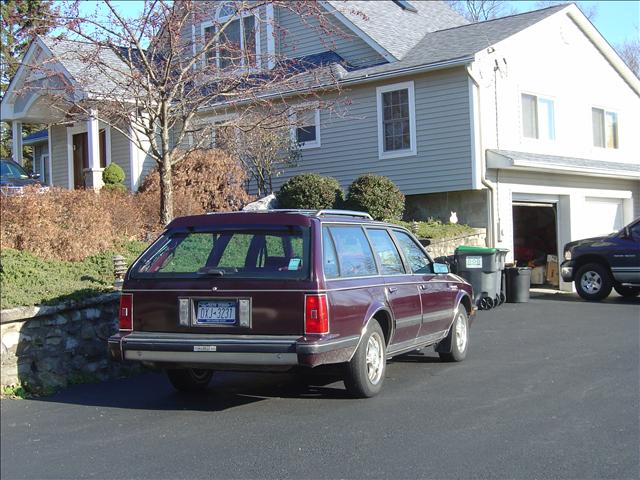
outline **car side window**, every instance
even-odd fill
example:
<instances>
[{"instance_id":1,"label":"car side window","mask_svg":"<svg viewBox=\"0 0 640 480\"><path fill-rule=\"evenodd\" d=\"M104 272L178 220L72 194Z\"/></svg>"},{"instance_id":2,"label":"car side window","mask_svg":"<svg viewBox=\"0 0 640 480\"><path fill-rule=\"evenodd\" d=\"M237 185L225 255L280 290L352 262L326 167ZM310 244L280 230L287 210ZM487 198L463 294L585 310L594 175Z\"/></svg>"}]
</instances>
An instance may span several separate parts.
<instances>
[{"instance_id":1,"label":"car side window","mask_svg":"<svg viewBox=\"0 0 640 480\"><path fill-rule=\"evenodd\" d=\"M405 273L401 258L395 245L389 234L386 230L378 229L366 229L373 248L378 258L381 268L381 273L384 275L388 275L401 274Z\"/></svg>"},{"instance_id":2,"label":"car side window","mask_svg":"<svg viewBox=\"0 0 640 480\"><path fill-rule=\"evenodd\" d=\"M423 251L407 233L400 231L394 230L394 234L413 273L431 273L431 262L428 257Z\"/></svg>"},{"instance_id":3,"label":"car side window","mask_svg":"<svg viewBox=\"0 0 640 480\"><path fill-rule=\"evenodd\" d=\"M333 226L329 228L335 244L341 277L355 277L377 275L377 269L372 250L361 226Z\"/></svg>"},{"instance_id":4,"label":"car side window","mask_svg":"<svg viewBox=\"0 0 640 480\"><path fill-rule=\"evenodd\" d=\"M630 228L631 239L636 242L640 242L640 223L636 223L633 227Z\"/></svg>"},{"instance_id":5,"label":"car side window","mask_svg":"<svg viewBox=\"0 0 640 480\"><path fill-rule=\"evenodd\" d=\"M329 279L340 277L339 273L337 257L334 244L327 227L323 227L322 231L323 237L323 266L325 277Z\"/></svg>"}]
</instances>

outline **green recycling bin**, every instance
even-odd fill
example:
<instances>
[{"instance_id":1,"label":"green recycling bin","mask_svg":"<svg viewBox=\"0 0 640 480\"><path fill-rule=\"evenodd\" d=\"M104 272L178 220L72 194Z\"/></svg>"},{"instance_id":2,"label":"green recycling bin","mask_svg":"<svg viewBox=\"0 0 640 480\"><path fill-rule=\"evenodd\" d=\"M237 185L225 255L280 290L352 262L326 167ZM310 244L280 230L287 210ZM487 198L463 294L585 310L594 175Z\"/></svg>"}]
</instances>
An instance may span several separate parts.
<instances>
[{"instance_id":1,"label":"green recycling bin","mask_svg":"<svg viewBox=\"0 0 640 480\"><path fill-rule=\"evenodd\" d=\"M455 252L456 273L472 285L474 296L473 300L480 309L490 309L504 302L504 297L502 272L504 268L506 254L509 250L484 247L460 246Z\"/></svg>"}]
</instances>

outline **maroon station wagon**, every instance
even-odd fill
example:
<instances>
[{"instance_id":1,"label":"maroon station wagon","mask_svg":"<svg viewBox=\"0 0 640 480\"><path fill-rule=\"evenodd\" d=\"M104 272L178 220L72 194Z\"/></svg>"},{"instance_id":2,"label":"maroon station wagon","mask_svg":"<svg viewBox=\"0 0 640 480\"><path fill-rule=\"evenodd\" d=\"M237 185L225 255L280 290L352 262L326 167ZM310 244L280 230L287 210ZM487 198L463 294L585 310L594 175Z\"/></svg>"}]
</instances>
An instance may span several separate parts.
<instances>
[{"instance_id":1,"label":"maroon station wagon","mask_svg":"<svg viewBox=\"0 0 640 480\"><path fill-rule=\"evenodd\" d=\"M176 218L155 242L131 265L124 281L119 314L119 332L108 340L111 357L120 361L137 361L165 369L171 384L179 390L205 389L214 370L278 371L331 364L344 364L344 380L347 390L355 396L368 397L378 394L384 381L386 359L433 345L443 361L462 361L468 353L468 328L475 312L470 284L449 272L447 265L434 263L420 244L407 230L391 224L373 221L367 213L344 211L273 210L268 212L211 214Z\"/></svg>"}]
</instances>

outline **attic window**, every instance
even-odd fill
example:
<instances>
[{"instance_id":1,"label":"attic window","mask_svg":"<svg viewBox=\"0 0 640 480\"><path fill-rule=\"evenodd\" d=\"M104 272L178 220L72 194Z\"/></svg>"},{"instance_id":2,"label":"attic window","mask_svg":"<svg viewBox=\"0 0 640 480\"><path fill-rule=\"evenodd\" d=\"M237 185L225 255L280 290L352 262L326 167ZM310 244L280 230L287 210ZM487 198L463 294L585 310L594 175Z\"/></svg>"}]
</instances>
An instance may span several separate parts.
<instances>
[{"instance_id":1,"label":"attic window","mask_svg":"<svg viewBox=\"0 0 640 480\"><path fill-rule=\"evenodd\" d=\"M409 12L417 13L417 9L407 1L403 0L393 0L396 5L397 5L404 10L411 11Z\"/></svg>"}]
</instances>

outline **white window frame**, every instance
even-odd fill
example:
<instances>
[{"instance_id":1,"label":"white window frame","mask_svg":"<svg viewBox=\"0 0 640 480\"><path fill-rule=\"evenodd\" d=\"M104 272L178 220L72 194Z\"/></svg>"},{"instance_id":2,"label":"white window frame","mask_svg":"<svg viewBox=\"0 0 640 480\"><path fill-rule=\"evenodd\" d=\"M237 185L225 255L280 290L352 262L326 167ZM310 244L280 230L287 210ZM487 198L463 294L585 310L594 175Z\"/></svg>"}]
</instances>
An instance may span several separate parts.
<instances>
[{"instance_id":1,"label":"white window frame","mask_svg":"<svg viewBox=\"0 0 640 480\"><path fill-rule=\"evenodd\" d=\"M556 125L557 125L557 101L553 96L545 95L529 91L521 91L519 100L520 102L520 120L521 126L520 131L521 137L524 141L539 142L556 142L558 137ZM523 112L524 114L523 95L531 96L536 98L536 128L538 136L536 137L531 137L525 136L524 131ZM539 103L541 99L552 102L553 106L553 138L543 137L540 136L540 112Z\"/></svg>"},{"instance_id":2,"label":"white window frame","mask_svg":"<svg viewBox=\"0 0 640 480\"><path fill-rule=\"evenodd\" d=\"M598 149L600 151L616 151L620 149L620 121L621 117L619 111L599 105L591 105L589 109L589 113L591 132L591 144L592 148ZM603 121L604 133L603 131L604 146L597 146L594 144L593 133L593 122L592 113L593 109L598 109L603 111ZM607 113L615 114L617 119L616 139L617 147L608 147L606 144L606 117Z\"/></svg>"},{"instance_id":3,"label":"white window frame","mask_svg":"<svg viewBox=\"0 0 640 480\"><path fill-rule=\"evenodd\" d=\"M298 143L298 148L302 150L316 148L321 148L321 137L320 114L320 109L315 107L314 112L314 125L316 129L316 138L314 141L302 142L297 142L297 111L292 114L293 125L291 128L292 141ZM306 109L300 107L298 110L302 111ZM307 109L311 111L311 108Z\"/></svg>"},{"instance_id":4,"label":"white window frame","mask_svg":"<svg viewBox=\"0 0 640 480\"><path fill-rule=\"evenodd\" d=\"M203 47L206 41L206 29L211 28L224 23L230 19L240 20L240 33L241 51L245 51L244 21L242 20L246 17L253 16L254 20L255 52L256 63L255 67L247 67L245 64L245 55L241 55L241 63L237 68L242 71L249 69L261 69L261 40L260 23L257 10L252 10L244 11L239 14L221 16L220 14L227 3L224 3L218 6L216 13L216 22L206 21L201 23L201 38ZM218 68L220 67L220 61L219 48L220 42L217 41L215 47L215 61ZM207 55L203 52L202 57L203 64L207 65Z\"/></svg>"},{"instance_id":5,"label":"white window frame","mask_svg":"<svg viewBox=\"0 0 640 480\"><path fill-rule=\"evenodd\" d=\"M377 115L378 133L378 149L379 159L385 159L412 156L417 155L416 117L415 110L415 98L414 81L408 81L381 86L376 88ZM402 90L408 89L409 115L410 141L410 148L401 150L387 151L384 150L384 124L382 94L391 91Z\"/></svg>"}]
</instances>

